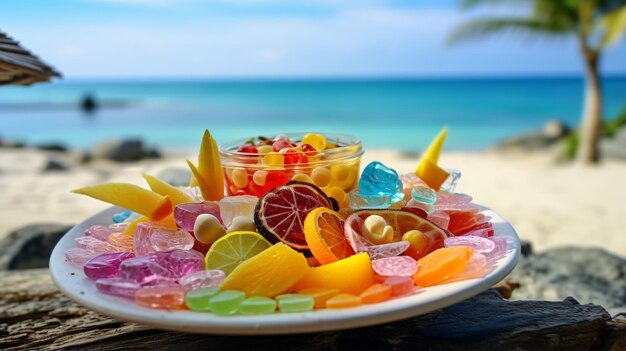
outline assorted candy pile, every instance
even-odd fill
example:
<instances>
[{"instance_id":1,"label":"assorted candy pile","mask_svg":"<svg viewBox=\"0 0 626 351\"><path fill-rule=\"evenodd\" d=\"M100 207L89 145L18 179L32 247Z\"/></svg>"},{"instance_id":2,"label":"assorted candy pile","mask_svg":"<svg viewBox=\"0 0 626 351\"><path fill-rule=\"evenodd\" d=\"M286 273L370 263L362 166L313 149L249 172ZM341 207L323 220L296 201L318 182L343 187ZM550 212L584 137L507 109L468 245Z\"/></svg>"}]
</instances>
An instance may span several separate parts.
<instances>
[{"instance_id":1,"label":"assorted candy pile","mask_svg":"<svg viewBox=\"0 0 626 351\"><path fill-rule=\"evenodd\" d=\"M283 136L242 145L237 148L241 157L254 156L248 166L234 167L222 163L215 141L207 131L204 135L197 164L187 161L194 177L189 188L179 189L148 175L144 176L151 190L124 183L108 183L73 191L122 207L125 211L114 215L110 225L94 225L76 239L76 247L66 251L67 262L80 267L101 293L134 300L140 306L167 310L184 309L221 315L309 311L315 309L338 309L382 302L395 297L413 294L421 288L466 279L482 277L492 269L493 263L506 252L507 242L494 235L492 225L466 195L454 192L461 172L439 168L438 159L446 134L445 128L431 145L414 173L400 175L380 162L369 163L358 178L358 157L333 159L314 159L329 149L342 149L342 144L328 142L321 134L306 134L298 142ZM281 174L279 183L274 177L270 174ZM229 195L224 197L224 183Z\"/></svg>"}]
</instances>

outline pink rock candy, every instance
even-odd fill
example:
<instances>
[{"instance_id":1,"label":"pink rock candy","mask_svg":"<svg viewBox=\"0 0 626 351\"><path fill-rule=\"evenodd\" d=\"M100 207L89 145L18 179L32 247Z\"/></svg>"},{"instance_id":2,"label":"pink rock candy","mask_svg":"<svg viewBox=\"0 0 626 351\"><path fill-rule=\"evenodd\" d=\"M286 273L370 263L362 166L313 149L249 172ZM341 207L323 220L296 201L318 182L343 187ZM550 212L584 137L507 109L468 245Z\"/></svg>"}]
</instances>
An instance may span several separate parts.
<instances>
[{"instance_id":1,"label":"pink rock candy","mask_svg":"<svg viewBox=\"0 0 626 351\"><path fill-rule=\"evenodd\" d=\"M390 257L378 259L372 261L372 267L375 272L379 275L384 276L403 276L408 277L412 276L417 272L418 266L416 261L412 258L408 256L398 256L394 257Z\"/></svg>"},{"instance_id":2,"label":"pink rock candy","mask_svg":"<svg viewBox=\"0 0 626 351\"><path fill-rule=\"evenodd\" d=\"M488 239L477 236L458 236L446 238L444 241L444 247L463 246L467 246L472 248L473 252L483 254L488 254L495 249L495 243Z\"/></svg>"},{"instance_id":3,"label":"pink rock candy","mask_svg":"<svg viewBox=\"0 0 626 351\"><path fill-rule=\"evenodd\" d=\"M172 272L155 261L153 257L147 256L140 256L123 261L119 268L119 276L124 279L132 281L143 285L148 284L156 280L175 280L176 278L173 272Z\"/></svg>"},{"instance_id":4,"label":"pink rock candy","mask_svg":"<svg viewBox=\"0 0 626 351\"><path fill-rule=\"evenodd\" d=\"M447 229L450 221L450 217L446 212L440 211L434 211L433 213L429 214L427 219L441 228L446 229Z\"/></svg>"},{"instance_id":5,"label":"pink rock candy","mask_svg":"<svg viewBox=\"0 0 626 351\"><path fill-rule=\"evenodd\" d=\"M409 294L413 292L414 288L414 282L411 277L401 276L391 276L385 280L384 284L390 286L392 291L392 296L401 296Z\"/></svg>"},{"instance_id":6,"label":"pink rock candy","mask_svg":"<svg viewBox=\"0 0 626 351\"><path fill-rule=\"evenodd\" d=\"M95 225L90 227L85 231L84 235L86 236L90 236L102 241L107 241L108 237L112 232L110 229L104 226L100 225Z\"/></svg>"},{"instance_id":7,"label":"pink rock candy","mask_svg":"<svg viewBox=\"0 0 626 351\"><path fill-rule=\"evenodd\" d=\"M180 285L187 291L188 291L200 288L214 287L218 287L225 279L225 275L223 271L219 270L199 270L197 271L186 275L179 279Z\"/></svg>"},{"instance_id":8,"label":"pink rock candy","mask_svg":"<svg viewBox=\"0 0 626 351\"><path fill-rule=\"evenodd\" d=\"M401 254L407 250L410 246L410 242L406 241L393 242L393 243L377 245L365 246L359 246L357 253L367 252L371 260L379 259L396 256Z\"/></svg>"},{"instance_id":9,"label":"pink rock candy","mask_svg":"<svg viewBox=\"0 0 626 351\"><path fill-rule=\"evenodd\" d=\"M117 277L112 278L104 278L96 280L96 286L99 291L104 294L128 298L134 298L135 293L141 286L139 283L129 280Z\"/></svg>"},{"instance_id":10,"label":"pink rock candy","mask_svg":"<svg viewBox=\"0 0 626 351\"><path fill-rule=\"evenodd\" d=\"M487 239L493 241L495 245L495 246L494 250L485 255L487 258L487 260L493 260L499 258L504 255L507 249L507 243L505 238L493 236Z\"/></svg>"},{"instance_id":11,"label":"pink rock candy","mask_svg":"<svg viewBox=\"0 0 626 351\"><path fill-rule=\"evenodd\" d=\"M133 253L127 252L118 252L116 253L103 253L93 258L86 263L83 268L85 274L89 279L94 280L102 278L110 278L118 276L118 270L121 263L125 260L135 257Z\"/></svg>"},{"instance_id":12,"label":"pink rock candy","mask_svg":"<svg viewBox=\"0 0 626 351\"><path fill-rule=\"evenodd\" d=\"M175 230L158 223L152 222L144 222L137 225L137 227L134 238L134 253L138 256L143 256L153 252L166 251L177 249L188 250L192 248L195 241L192 235L186 231L181 229Z\"/></svg>"},{"instance_id":13,"label":"pink rock candy","mask_svg":"<svg viewBox=\"0 0 626 351\"><path fill-rule=\"evenodd\" d=\"M112 233L121 232L125 231L127 228L129 224L127 223L114 223L108 226L109 229Z\"/></svg>"},{"instance_id":14,"label":"pink rock candy","mask_svg":"<svg viewBox=\"0 0 626 351\"><path fill-rule=\"evenodd\" d=\"M179 278L200 270L204 268L204 256L200 253L194 250L182 250L179 249L165 252L157 252L149 255L156 262L173 273L175 278Z\"/></svg>"},{"instance_id":15,"label":"pink rock candy","mask_svg":"<svg viewBox=\"0 0 626 351\"><path fill-rule=\"evenodd\" d=\"M65 253L66 260L71 264L77 267L82 267L91 259L98 255L98 253L79 248L69 248Z\"/></svg>"},{"instance_id":16,"label":"pink rock candy","mask_svg":"<svg viewBox=\"0 0 626 351\"><path fill-rule=\"evenodd\" d=\"M194 203L187 203L178 205L174 210L174 218L178 226L189 232L193 232L195 222L197 217L201 214L210 214L218 218L222 222L220 215L220 209L218 201L204 201L206 202Z\"/></svg>"},{"instance_id":17,"label":"pink rock candy","mask_svg":"<svg viewBox=\"0 0 626 351\"><path fill-rule=\"evenodd\" d=\"M117 252L123 251L122 249L107 242L102 241L91 236L82 236L75 239L76 247L92 252L96 253Z\"/></svg>"}]
</instances>

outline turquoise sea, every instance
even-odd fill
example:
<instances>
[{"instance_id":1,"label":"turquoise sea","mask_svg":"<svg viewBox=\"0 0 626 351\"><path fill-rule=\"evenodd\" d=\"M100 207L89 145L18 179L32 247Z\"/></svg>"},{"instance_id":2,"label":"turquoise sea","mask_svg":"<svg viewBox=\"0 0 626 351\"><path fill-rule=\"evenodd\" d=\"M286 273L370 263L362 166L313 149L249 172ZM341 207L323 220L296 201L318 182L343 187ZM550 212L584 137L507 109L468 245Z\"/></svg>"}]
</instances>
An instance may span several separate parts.
<instances>
[{"instance_id":1,"label":"turquoise sea","mask_svg":"<svg viewBox=\"0 0 626 351\"><path fill-rule=\"evenodd\" d=\"M312 131L346 133L360 136L366 148L395 148L408 151L423 149L443 125L450 127L447 150L472 150L488 148L506 137L540 128L548 118L558 118L573 126L578 125L582 103L583 83L580 78L555 78L375 79L218 81L210 80L62 80L30 87L0 87L0 137L32 143L59 141L74 147L86 147L102 139L122 137L141 137L150 144L161 147L187 149L196 148L205 127L209 129L219 142L259 135L298 131ZM626 105L626 77L613 77L604 79L605 115L612 116ZM86 93L92 94L101 106L94 115L87 116L78 108L79 102Z\"/></svg>"}]
</instances>

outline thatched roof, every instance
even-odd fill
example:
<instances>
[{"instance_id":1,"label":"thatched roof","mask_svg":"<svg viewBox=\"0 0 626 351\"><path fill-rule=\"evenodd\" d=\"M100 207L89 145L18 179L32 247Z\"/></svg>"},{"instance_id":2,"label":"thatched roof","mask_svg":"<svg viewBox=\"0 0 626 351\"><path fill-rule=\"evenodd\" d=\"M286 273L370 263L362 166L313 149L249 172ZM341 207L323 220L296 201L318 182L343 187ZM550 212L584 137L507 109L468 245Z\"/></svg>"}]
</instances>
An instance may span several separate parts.
<instances>
[{"instance_id":1,"label":"thatched roof","mask_svg":"<svg viewBox=\"0 0 626 351\"><path fill-rule=\"evenodd\" d=\"M50 66L41 61L38 57L22 47L15 41L4 33L0 32L0 85L29 85L38 82L47 82L53 77L61 77L61 75Z\"/></svg>"}]
</instances>

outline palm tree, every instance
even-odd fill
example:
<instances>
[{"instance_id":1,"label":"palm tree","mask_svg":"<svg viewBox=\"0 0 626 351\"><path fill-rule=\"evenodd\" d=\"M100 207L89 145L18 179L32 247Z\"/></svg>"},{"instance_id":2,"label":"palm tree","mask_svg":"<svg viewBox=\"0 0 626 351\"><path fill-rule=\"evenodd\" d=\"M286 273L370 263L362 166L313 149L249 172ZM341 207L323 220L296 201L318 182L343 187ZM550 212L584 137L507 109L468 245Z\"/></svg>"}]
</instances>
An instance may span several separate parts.
<instances>
[{"instance_id":1,"label":"palm tree","mask_svg":"<svg viewBox=\"0 0 626 351\"><path fill-rule=\"evenodd\" d=\"M456 28L449 39L452 43L505 31L534 34L545 36L573 36L577 39L585 67L585 97L580 128L580 144L577 158L584 163L595 163L599 160L598 142L602 117L602 92L599 71L599 64L602 52L613 43L617 42L626 28L626 0L463 0L464 7L468 8L488 4L520 4L529 10L529 15L525 17L479 18L465 23Z\"/></svg>"}]
</instances>

